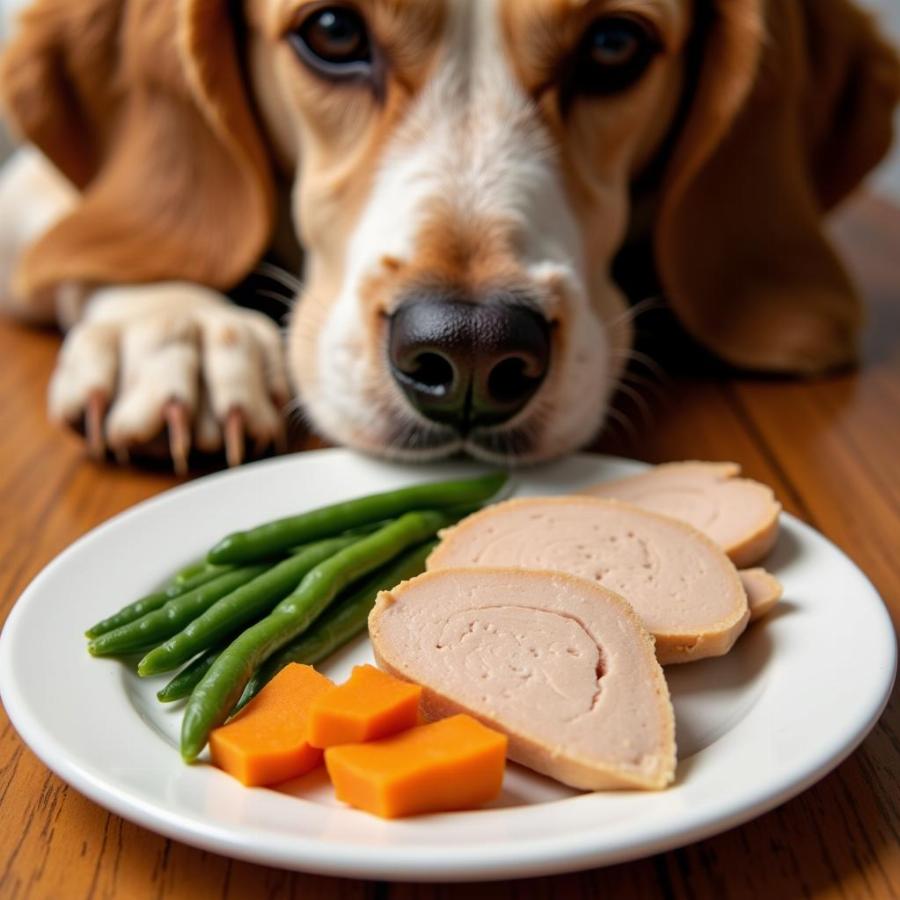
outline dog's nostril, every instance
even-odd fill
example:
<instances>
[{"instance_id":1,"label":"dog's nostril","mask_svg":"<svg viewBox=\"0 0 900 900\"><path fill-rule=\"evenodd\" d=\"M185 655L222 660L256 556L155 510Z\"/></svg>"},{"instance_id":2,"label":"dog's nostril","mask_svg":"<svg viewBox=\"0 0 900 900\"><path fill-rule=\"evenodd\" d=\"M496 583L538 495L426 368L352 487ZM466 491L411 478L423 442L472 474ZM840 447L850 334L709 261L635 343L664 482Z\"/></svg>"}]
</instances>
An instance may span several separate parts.
<instances>
[{"instance_id":1,"label":"dog's nostril","mask_svg":"<svg viewBox=\"0 0 900 900\"><path fill-rule=\"evenodd\" d=\"M529 394L534 390L535 384L543 375L543 371L539 371L535 361L519 357L509 357L496 364L488 376L487 386L489 397L502 404L516 403L520 401L524 394Z\"/></svg>"},{"instance_id":2,"label":"dog's nostril","mask_svg":"<svg viewBox=\"0 0 900 900\"><path fill-rule=\"evenodd\" d=\"M438 395L444 394L452 388L455 377L454 369L451 363L444 357L437 353L431 352L417 354L414 360L412 369L406 373L411 380Z\"/></svg>"}]
</instances>

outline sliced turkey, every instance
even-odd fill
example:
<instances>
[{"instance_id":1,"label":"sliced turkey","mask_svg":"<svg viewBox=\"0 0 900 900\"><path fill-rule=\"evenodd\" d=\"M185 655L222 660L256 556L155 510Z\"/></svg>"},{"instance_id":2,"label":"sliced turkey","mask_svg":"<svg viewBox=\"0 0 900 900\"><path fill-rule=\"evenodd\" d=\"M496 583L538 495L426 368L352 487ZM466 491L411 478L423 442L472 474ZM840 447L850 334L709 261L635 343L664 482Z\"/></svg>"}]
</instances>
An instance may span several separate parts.
<instances>
[{"instance_id":1,"label":"sliced turkey","mask_svg":"<svg viewBox=\"0 0 900 900\"><path fill-rule=\"evenodd\" d=\"M770 488L753 480L738 477L741 468L734 463L692 462L677 462L657 466L639 475L598 484L579 492L586 495L621 500L643 508L682 520L702 531L720 545L738 567L750 567L760 562L770 551L777 537L781 507Z\"/></svg>"},{"instance_id":2,"label":"sliced turkey","mask_svg":"<svg viewBox=\"0 0 900 900\"><path fill-rule=\"evenodd\" d=\"M431 720L465 712L508 734L510 758L571 786L589 790L616 788L662 789L673 780L675 765L674 719L666 682L654 654L654 643L629 605L616 594L598 585L562 573L490 568L431 571L380 595L368 621L377 663L389 673L424 686L423 711Z\"/></svg>"},{"instance_id":3,"label":"sliced turkey","mask_svg":"<svg viewBox=\"0 0 900 900\"><path fill-rule=\"evenodd\" d=\"M750 620L754 621L768 614L779 602L783 593L783 587L777 579L763 568L742 569L739 574L746 593L750 610Z\"/></svg>"},{"instance_id":4,"label":"sliced turkey","mask_svg":"<svg viewBox=\"0 0 900 900\"><path fill-rule=\"evenodd\" d=\"M514 567L565 572L601 585L625 597L654 638L658 660L665 665L726 654L747 625L749 614L747 598L734 565L715 542L683 522L616 501L572 496L568 497L516 499L497 504L470 516L442 534L442 542L428 559L428 570L468 567Z\"/></svg>"}]
</instances>

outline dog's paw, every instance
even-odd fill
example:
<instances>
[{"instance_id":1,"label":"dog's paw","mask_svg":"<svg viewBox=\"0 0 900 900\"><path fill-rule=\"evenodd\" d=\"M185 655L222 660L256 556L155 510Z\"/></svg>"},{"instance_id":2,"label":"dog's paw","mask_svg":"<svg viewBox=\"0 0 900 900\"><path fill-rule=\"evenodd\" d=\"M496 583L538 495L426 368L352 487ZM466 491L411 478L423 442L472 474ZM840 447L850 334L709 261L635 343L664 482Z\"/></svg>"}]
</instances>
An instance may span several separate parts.
<instances>
[{"instance_id":1,"label":"dog's paw","mask_svg":"<svg viewBox=\"0 0 900 900\"><path fill-rule=\"evenodd\" d=\"M90 301L85 316L67 333L49 389L50 417L83 428L92 454L103 456L109 447L121 458L134 449L147 446L167 430L169 450L178 471L184 471L192 444L203 452L216 453L224 447L229 464L238 465L245 457L245 436L251 439L256 453L273 444L280 447L284 439L283 409L290 398L278 326L260 313L237 307L217 292L182 282L100 289Z\"/></svg>"}]
</instances>

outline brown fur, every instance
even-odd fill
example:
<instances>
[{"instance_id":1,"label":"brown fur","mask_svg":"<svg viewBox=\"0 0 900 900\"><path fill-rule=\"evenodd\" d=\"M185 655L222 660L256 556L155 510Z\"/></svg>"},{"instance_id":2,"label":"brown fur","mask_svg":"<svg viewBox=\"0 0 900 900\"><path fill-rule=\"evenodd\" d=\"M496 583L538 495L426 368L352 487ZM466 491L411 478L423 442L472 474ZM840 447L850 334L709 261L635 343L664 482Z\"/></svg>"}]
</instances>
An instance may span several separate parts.
<instances>
[{"instance_id":1,"label":"brown fur","mask_svg":"<svg viewBox=\"0 0 900 900\"><path fill-rule=\"evenodd\" d=\"M7 109L21 132L84 190L81 205L28 249L17 271L17 292L35 295L63 282L121 283L181 279L223 288L230 287L256 263L270 239L273 215L271 167L242 84L239 59L225 2L218 0L39 0L24 15L19 32L4 56L2 78Z\"/></svg>"},{"instance_id":2,"label":"brown fur","mask_svg":"<svg viewBox=\"0 0 900 900\"><path fill-rule=\"evenodd\" d=\"M723 0L717 3L695 97L668 169L655 236L656 260L665 294L689 332L729 362L752 369L815 373L853 360L862 316L857 294L823 231L822 214L844 196L884 154L890 142L891 112L900 97L900 67L893 51L879 39L870 20L847 0Z\"/></svg>"}]
</instances>

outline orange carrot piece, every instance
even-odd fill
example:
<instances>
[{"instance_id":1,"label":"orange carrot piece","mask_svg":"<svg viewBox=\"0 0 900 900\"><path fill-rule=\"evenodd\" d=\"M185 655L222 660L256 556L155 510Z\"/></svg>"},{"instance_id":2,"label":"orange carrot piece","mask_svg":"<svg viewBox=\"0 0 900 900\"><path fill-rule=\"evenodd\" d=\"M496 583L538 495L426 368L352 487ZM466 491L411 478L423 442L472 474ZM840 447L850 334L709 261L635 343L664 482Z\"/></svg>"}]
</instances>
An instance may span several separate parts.
<instances>
[{"instance_id":1,"label":"orange carrot piece","mask_svg":"<svg viewBox=\"0 0 900 900\"><path fill-rule=\"evenodd\" d=\"M370 665L355 666L348 681L317 698L310 707L308 723L308 740L313 746L324 748L342 744L365 742L382 738L415 726L418 722L418 710L423 688L394 677Z\"/></svg>"},{"instance_id":2,"label":"orange carrot piece","mask_svg":"<svg viewBox=\"0 0 900 900\"><path fill-rule=\"evenodd\" d=\"M274 784L305 774L322 762L322 751L307 742L307 721L309 707L316 698L333 688L333 683L310 666L290 663L231 721L211 732L209 742L213 763L247 786L258 786Z\"/></svg>"},{"instance_id":3,"label":"orange carrot piece","mask_svg":"<svg viewBox=\"0 0 900 900\"><path fill-rule=\"evenodd\" d=\"M458 715L433 723L413 728L392 737L373 742L332 747L325 751L326 766L339 800L386 819L423 813L474 808L492 800L500 792L504 773L507 738L466 715Z\"/></svg>"}]
</instances>

